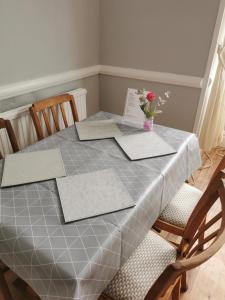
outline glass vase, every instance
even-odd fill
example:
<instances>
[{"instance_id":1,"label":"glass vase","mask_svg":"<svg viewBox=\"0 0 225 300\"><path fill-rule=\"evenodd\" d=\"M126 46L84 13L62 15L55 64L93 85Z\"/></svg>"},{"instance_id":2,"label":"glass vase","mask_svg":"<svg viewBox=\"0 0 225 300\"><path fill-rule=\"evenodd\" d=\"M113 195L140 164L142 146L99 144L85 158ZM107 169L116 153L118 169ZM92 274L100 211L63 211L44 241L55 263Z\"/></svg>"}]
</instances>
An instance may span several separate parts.
<instances>
[{"instance_id":1,"label":"glass vase","mask_svg":"<svg viewBox=\"0 0 225 300\"><path fill-rule=\"evenodd\" d=\"M149 118L148 119L146 118L144 122L144 126L143 126L145 131L153 131L154 119L154 117Z\"/></svg>"}]
</instances>

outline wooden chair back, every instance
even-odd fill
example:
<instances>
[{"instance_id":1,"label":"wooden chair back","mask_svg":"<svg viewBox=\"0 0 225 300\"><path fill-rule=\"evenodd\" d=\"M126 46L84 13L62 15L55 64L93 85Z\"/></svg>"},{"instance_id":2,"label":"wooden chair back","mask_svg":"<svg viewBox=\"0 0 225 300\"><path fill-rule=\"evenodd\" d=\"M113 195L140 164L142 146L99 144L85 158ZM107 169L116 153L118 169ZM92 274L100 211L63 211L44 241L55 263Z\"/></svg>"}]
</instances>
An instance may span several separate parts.
<instances>
[{"instance_id":1,"label":"wooden chair back","mask_svg":"<svg viewBox=\"0 0 225 300\"><path fill-rule=\"evenodd\" d=\"M185 229L184 234L178 250L178 260L173 264L169 265L152 287L145 299L160 299L174 283L180 277L187 271L200 265L213 256L225 243L225 187L222 179L225 177L224 171L218 170L217 174L213 178L197 205L192 214ZM207 214L216 201L220 201L221 207L220 212L205 223L204 221ZM204 234L204 238L199 241L199 237ZM203 251L202 248L203 245L207 246ZM220 165L221 168L224 162L223 160Z\"/></svg>"},{"instance_id":2,"label":"wooden chair back","mask_svg":"<svg viewBox=\"0 0 225 300\"><path fill-rule=\"evenodd\" d=\"M6 129L6 131L8 135L12 148L14 153L20 150L19 149L19 148L15 134L10 121L8 120L7 120L0 118L0 129ZM0 159L4 158L3 157L2 153L0 151Z\"/></svg>"},{"instance_id":3,"label":"wooden chair back","mask_svg":"<svg viewBox=\"0 0 225 300\"><path fill-rule=\"evenodd\" d=\"M73 96L68 94L63 94L65 95L61 95L45 99L34 103L30 109L30 113L35 127L38 139L39 140L43 139L44 138L44 134L43 130L38 113L41 113L43 117L46 127L48 135L52 135L53 131L50 124L50 120L48 115L47 110L51 113L56 131L60 131L59 118L58 119L59 116L57 112L57 107L59 107L61 112L62 117L65 127L68 127L68 123L65 111L64 104L64 103L69 102L74 122L79 121L78 115L75 103Z\"/></svg>"},{"instance_id":4,"label":"wooden chair back","mask_svg":"<svg viewBox=\"0 0 225 300\"><path fill-rule=\"evenodd\" d=\"M225 154L215 170L210 181L210 182L213 181L213 180L217 174L221 171L225 170Z\"/></svg>"}]
</instances>

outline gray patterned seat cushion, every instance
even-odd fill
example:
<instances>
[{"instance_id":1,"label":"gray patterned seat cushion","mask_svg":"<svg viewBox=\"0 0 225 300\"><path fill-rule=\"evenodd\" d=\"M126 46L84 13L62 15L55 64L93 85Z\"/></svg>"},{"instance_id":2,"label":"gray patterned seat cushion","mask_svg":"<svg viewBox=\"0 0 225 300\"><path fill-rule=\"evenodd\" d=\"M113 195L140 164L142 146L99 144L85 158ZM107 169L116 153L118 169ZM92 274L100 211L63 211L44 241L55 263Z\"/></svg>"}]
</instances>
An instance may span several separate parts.
<instances>
[{"instance_id":1,"label":"gray patterned seat cushion","mask_svg":"<svg viewBox=\"0 0 225 300\"><path fill-rule=\"evenodd\" d=\"M117 273L111 282L107 287L104 292L104 294L117 300L143 300L149 290L154 283L169 264L175 262L176 258L176 249L172 245L162 238L157 234L152 231L150 231L142 242L127 261L121 268Z\"/></svg>"},{"instance_id":2,"label":"gray patterned seat cushion","mask_svg":"<svg viewBox=\"0 0 225 300\"><path fill-rule=\"evenodd\" d=\"M185 227L192 212L201 197L203 193L203 192L194 187L189 185L189 184L184 183L179 190L175 196L172 200L166 207L161 214L159 218L161 220L166 222L183 228Z\"/></svg>"}]
</instances>

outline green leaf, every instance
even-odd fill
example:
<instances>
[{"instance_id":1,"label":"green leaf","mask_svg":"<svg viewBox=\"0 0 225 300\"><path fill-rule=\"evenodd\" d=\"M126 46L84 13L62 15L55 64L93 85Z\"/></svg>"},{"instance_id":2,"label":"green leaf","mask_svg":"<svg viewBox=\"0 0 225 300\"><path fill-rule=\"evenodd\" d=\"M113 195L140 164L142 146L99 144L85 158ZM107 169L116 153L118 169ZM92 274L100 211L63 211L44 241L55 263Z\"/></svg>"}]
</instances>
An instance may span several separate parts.
<instances>
[{"instance_id":1,"label":"green leaf","mask_svg":"<svg viewBox=\"0 0 225 300\"><path fill-rule=\"evenodd\" d=\"M141 105L140 106L141 110L145 113L145 111L146 103Z\"/></svg>"}]
</instances>

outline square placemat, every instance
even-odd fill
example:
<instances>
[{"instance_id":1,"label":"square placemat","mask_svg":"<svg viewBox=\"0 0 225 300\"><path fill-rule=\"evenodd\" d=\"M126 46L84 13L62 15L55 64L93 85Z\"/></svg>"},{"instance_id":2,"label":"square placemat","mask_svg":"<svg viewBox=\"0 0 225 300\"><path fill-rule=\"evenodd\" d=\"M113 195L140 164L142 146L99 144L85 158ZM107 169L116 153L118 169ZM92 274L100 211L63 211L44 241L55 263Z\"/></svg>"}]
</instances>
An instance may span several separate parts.
<instances>
[{"instance_id":1,"label":"square placemat","mask_svg":"<svg viewBox=\"0 0 225 300\"><path fill-rule=\"evenodd\" d=\"M113 169L106 169L104 170L61 178L56 178L60 198L65 221L66 222L76 221L79 220L121 210L127 208L132 207L135 205L131 197L120 179Z\"/></svg>"},{"instance_id":2,"label":"square placemat","mask_svg":"<svg viewBox=\"0 0 225 300\"><path fill-rule=\"evenodd\" d=\"M155 157L167 155L176 153L176 151L167 143L159 136L154 132L146 132L144 133L136 134L119 137L115 137L115 139L120 147L121 147L130 160L137 160Z\"/></svg>"},{"instance_id":3,"label":"square placemat","mask_svg":"<svg viewBox=\"0 0 225 300\"><path fill-rule=\"evenodd\" d=\"M60 150L58 149L51 149L49 150L21 153L6 155L1 186L2 187L18 185L22 184L35 182L42 181L58 177L66 176L66 174Z\"/></svg>"},{"instance_id":4,"label":"square placemat","mask_svg":"<svg viewBox=\"0 0 225 300\"><path fill-rule=\"evenodd\" d=\"M111 138L122 135L122 133L118 127L114 120L102 120L98 121L77 122L75 123L79 138L79 139L84 141L87 140L93 140Z\"/></svg>"}]
</instances>

